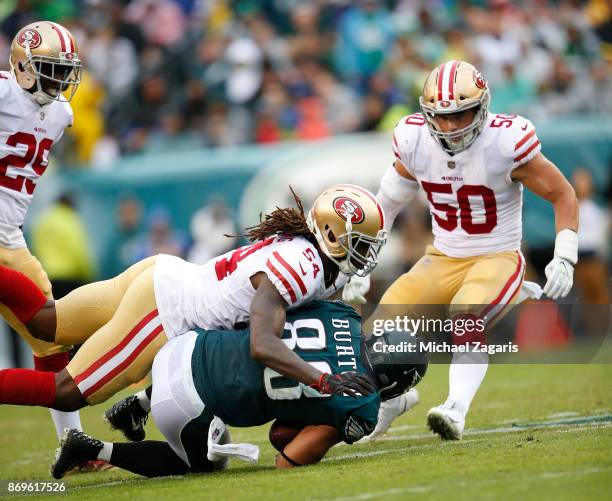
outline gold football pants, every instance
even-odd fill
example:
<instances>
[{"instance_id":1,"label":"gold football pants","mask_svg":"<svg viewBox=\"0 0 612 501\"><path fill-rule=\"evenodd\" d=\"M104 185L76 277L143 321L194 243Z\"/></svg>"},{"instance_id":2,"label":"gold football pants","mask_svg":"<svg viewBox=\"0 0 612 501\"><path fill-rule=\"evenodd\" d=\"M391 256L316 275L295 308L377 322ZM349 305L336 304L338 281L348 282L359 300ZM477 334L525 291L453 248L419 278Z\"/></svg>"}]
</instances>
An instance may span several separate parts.
<instances>
[{"instance_id":1,"label":"gold football pants","mask_svg":"<svg viewBox=\"0 0 612 501\"><path fill-rule=\"evenodd\" d=\"M159 317L155 300L153 276L155 257L150 257L134 265L113 279L90 284L77 289L55 303L57 316L56 342L64 344L83 344L67 368L86 400L91 405L103 402L115 393L140 380L150 371L155 355L167 340Z\"/></svg>"},{"instance_id":2,"label":"gold football pants","mask_svg":"<svg viewBox=\"0 0 612 501\"><path fill-rule=\"evenodd\" d=\"M520 251L512 251L465 258L455 258L447 256L429 244L424 256L413 266L411 270L398 278L387 290L380 301L380 305L405 305L408 312L415 312L418 305L448 305L448 316L452 318L457 315L470 313L484 319L485 323L489 327L501 319L516 301L523 282L525 270L525 261Z\"/></svg>"}]
</instances>

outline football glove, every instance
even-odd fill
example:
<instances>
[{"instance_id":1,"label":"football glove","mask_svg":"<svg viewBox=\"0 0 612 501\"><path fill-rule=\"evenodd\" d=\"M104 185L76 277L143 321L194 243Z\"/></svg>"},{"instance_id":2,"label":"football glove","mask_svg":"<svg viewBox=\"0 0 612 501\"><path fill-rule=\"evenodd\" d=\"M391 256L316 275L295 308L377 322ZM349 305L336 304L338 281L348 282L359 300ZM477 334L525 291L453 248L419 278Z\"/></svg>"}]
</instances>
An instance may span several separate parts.
<instances>
[{"instance_id":1,"label":"football glove","mask_svg":"<svg viewBox=\"0 0 612 501\"><path fill-rule=\"evenodd\" d=\"M554 300L566 297L572 288L573 282L574 266L577 262L578 242L578 237L575 231L564 229L558 233L556 238L554 256L551 262L545 267L545 273L547 281L543 290L546 295Z\"/></svg>"},{"instance_id":2,"label":"football glove","mask_svg":"<svg viewBox=\"0 0 612 501\"><path fill-rule=\"evenodd\" d=\"M323 395L342 395L355 397L368 395L377 390L375 384L364 374L360 374L356 372L347 372L339 374L334 374L324 373L321 375L318 383L310 386Z\"/></svg>"},{"instance_id":3,"label":"football glove","mask_svg":"<svg viewBox=\"0 0 612 501\"><path fill-rule=\"evenodd\" d=\"M370 276L361 277L354 275L347 284L343 287L342 299L346 302L356 304L363 304L367 302L365 296L370 288Z\"/></svg>"},{"instance_id":4,"label":"football glove","mask_svg":"<svg viewBox=\"0 0 612 501\"><path fill-rule=\"evenodd\" d=\"M548 297L554 300L566 297L572 288L574 268L570 262L561 258L554 257L552 261L545 267L545 273L547 280L546 284L543 290Z\"/></svg>"}]
</instances>

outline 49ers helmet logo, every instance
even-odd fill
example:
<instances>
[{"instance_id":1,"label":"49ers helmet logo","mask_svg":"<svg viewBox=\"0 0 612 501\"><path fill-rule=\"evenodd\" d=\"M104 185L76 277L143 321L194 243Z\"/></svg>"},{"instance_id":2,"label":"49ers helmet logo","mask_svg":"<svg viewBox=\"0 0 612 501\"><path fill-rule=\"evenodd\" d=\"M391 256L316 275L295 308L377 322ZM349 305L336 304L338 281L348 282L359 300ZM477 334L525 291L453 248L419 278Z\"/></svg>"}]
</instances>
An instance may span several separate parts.
<instances>
[{"instance_id":1,"label":"49ers helmet logo","mask_svg":"<svg viewBox=\"0 0 612 501\"><path fill-rule=\"evenodd\" d=\"M22 30L17 37L17 41L19 45L25 48L28 47L31 49L38 47L42 43L42 38L40 34L36 30L27 28L29 29Z\"/></svg>"},{"instance_id":2,"label":"49ers helmet logo","mask_svg":"<svg viewBox=\"0 0 612 501\"><path fill-rule=\"evenodd\" d=\"M347 197L339 197L334 200L333 205L336 212L343 220L350 220L354 224L358 224L364 221L365 217L364 211L360 205L352 199Z\"/></svg>"},{"instance_id":3,"label":"49ers helmet logo","mask_svg":"<svg viewBox=\"0 0 612 501\"><path fill-rule=\"evenodd\" d=\"M476 71L474 77L476 87L480 89L484 89L485 88L487 84L482 75L480 72Z\"/></svg>"}]
</instances>

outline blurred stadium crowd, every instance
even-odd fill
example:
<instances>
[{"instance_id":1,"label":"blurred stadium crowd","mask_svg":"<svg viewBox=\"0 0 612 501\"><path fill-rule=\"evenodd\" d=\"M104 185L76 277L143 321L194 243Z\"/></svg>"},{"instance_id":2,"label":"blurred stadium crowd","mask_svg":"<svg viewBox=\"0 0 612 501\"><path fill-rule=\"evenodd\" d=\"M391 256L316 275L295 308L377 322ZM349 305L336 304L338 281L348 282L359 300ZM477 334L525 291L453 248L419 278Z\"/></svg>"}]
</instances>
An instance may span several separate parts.
<instances>
[{"instance_id":1,"label":"blurred stadium crowd","mask_svg":"<svg viewBox=\"0 0 612 501\"><path fill-rule=\"evenodd\" d=\"M73 102L76 124L53 152L61 169L71 166L110 169L119 157L135 153L320 139L343 133L391 130L400 117L418 110L418 99L426 74L443 59L466 59L480 68L492 88L492 110L525 115L537 123L575 114L609 117L612 113L612 2L608 0L564 1L355 0L0 0L0 69L7 69L10 40L23 25L41 18L60 22L76 36L86 72ZM91 251L87 232L72 195L65 194L29 226L31 249L43 264L53 283L55 297L60 297L82 283L114 275L138 260L156 253L175 254L200 264L239 243L221 235L237 233L236 217L219 192L194 214L189 225L176 222L164 206L147 207L135 196L124 196L117 205L115 230L108 248ZM609 251L612 187L594 185L588 168L576 168L572 179L581 207L581 252L573 301L603 304L610 303ZM401 240L393 276L410 268L432 239L427 204L417 199L395 224ZM533 280L544 268L553 248L527 250ZM370 300L375 301L387 284L376 277ZM14 363L19 365L18 342L14 343Z\"/></svg>"},{"instance_id":2,"label":"blurred stadium crowd","mask_svg":"<svg viewBox=\"0 0 612 501\"><path fill-rule=\"evenodd\" d=\"M38 18L60 21L76 35L87 72L73 103L77 119L69 141L62 141L62 163L108 167L119 155L153 149L268 143L291 139L316 139L349 132L390 129L400 116L418 110L418 98L425 76L440 60L467 59L480 68L492 87L493 108L508 113L527 113L534 122L572 113L612 113L612 79L608 68L612 57L612 3L604 0L526 1L386 0L56 0L2 0L0 10L0 64L6 66L9 43L20 27Z\"/></svg>"}]
</instances>

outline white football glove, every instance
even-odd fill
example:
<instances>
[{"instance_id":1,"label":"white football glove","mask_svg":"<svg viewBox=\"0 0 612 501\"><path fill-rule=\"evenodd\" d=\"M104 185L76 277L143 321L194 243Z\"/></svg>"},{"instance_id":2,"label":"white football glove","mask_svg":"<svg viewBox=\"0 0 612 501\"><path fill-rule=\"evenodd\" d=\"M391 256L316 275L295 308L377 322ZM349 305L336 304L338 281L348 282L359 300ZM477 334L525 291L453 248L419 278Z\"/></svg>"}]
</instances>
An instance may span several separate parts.
<instances>
[{"instance_id":1,"label":"white football glove","mask_svg":"<svg viewBox=\"0 0 612 501\"><path fill-rule=\"evenodd\" d=\"M545 273L547 281L543 290L548 297L554 300L566 297L569 293L573 284L574 265L577 263L578 241L578 237L575 231L567 229L558 232L555 243L555 250L553 260L545 267Z\"/></svg>"},{"instance_id":2,"label":"white football glove","mask_svg":"<svg viewBox=\"0 0 612 501\"><path fill-rule=\"evenodd\" d=\"M545 273L547 280L546 284L543 290L548 297L554 300L566 297L572 288L574 268L572 264L564 259L555 257L545 268Z\"/></svg>"},{"instance_id":3,"label":"white football glove","mask_svg":"<svg viewBox=\"0 0 612 501\"><path fill-rule=\"evenodd\" d=\"M342 299L346 302L356 304L363 304L367 302L365 296L369 290L371 285L370 276L360 277L354 275L347 284L343 287Z\"/></svg>"}]
</instances>

